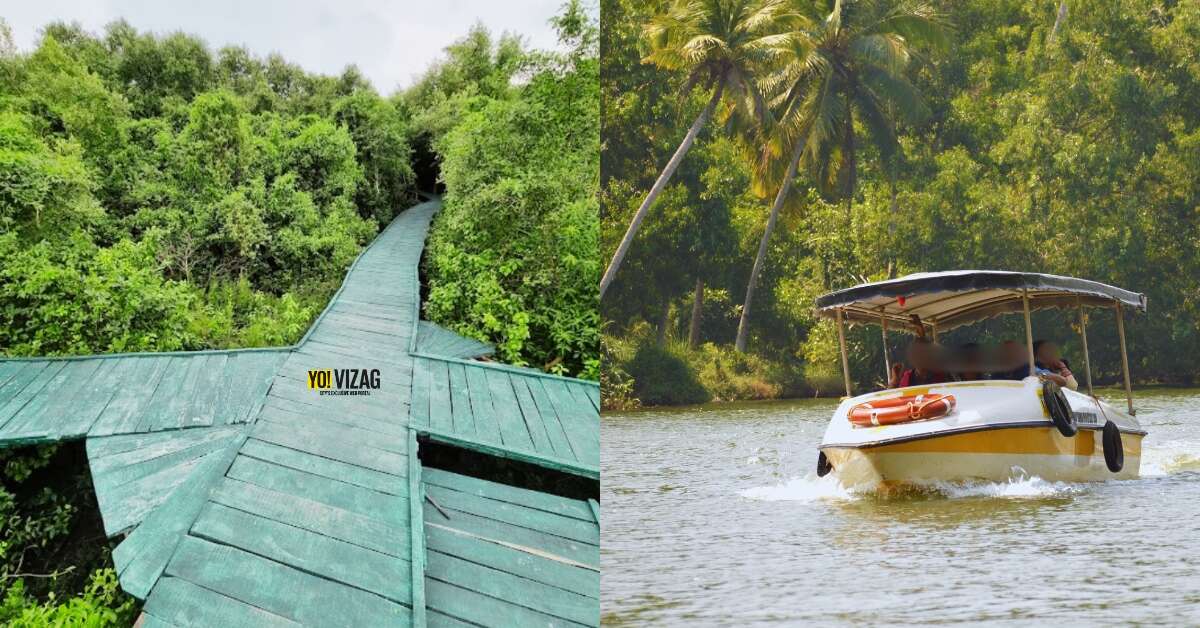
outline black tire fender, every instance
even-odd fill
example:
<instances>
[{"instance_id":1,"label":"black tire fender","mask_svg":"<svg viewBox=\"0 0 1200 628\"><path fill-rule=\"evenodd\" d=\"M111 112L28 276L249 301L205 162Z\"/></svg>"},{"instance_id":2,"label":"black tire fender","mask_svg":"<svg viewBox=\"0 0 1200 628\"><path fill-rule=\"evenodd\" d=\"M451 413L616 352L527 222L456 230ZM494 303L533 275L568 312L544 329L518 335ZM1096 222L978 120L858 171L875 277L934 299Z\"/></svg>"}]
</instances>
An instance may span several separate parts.
<instances>
[{"instance_id":1,"label":"black tire fender","mask_svg":"<svg viewBox=\"0 0 1200 628\"><path fill-rule=\"evenodd\" d=\"M817 463L817 473L818 477L823 477L832 471L833 469L824 452L819 452Z\"/></svg>"},{"instance_id":2,"label":"black tire fender","mask_svg":"<svg viewBox=\"0 0 1200 628\"><path fill-rule=\"evenodd\" d=\"M1107 467L1111 472L1116 473L1122 470L1124 462L1123 444L1121 434L1117 425L1113 421L1109 420L1104 425L1102 438L1105 461Z\"/></svg>"},{"instance_id":3,"label":"black tire fender","mask_svg":"<svg viewBox=\"0 0 1200 628\"><path fill-rule=\"evenodd\" d=\"M1077 428L1074 422L1070 405L1060 387L1052 381L1044 381L1042 389L1042 399L1053 423L1063 436L1070 437L1077 433Z\"/></svg>"}]
</instances>

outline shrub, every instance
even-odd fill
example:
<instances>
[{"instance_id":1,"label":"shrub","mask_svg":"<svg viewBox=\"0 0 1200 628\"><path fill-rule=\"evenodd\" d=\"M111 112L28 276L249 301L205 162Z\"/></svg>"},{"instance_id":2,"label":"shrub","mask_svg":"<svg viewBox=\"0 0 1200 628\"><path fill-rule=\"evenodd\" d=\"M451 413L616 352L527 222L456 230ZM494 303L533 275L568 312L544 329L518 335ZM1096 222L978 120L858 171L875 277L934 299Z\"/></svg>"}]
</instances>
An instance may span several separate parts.
<instances>
[{"instance_id":1,"label":"shrub","mask_svg":"<svg viewBox=\"0 0 1200 628\"><path fill-rule=\"evenodd\" d=\"M693 353L691 361L696 367L701 383L719 400L754 400L778 398L782 388L772 380L772 364L760 356L738 352L731 347L706 343Z\"/></svg>"},{"instance_id":2,"label":"shrub","mask_svg":"<svg viewBox=\"0 0 1200 628\"><path fill-rule=\"evenodd\" d=\"M651 342L641 345L626 368L634 380L634 390L638 398L647 405L679 405L709 402L711 395L700 382L687 361L663 345Z\"/></svg>"}]
</instances>

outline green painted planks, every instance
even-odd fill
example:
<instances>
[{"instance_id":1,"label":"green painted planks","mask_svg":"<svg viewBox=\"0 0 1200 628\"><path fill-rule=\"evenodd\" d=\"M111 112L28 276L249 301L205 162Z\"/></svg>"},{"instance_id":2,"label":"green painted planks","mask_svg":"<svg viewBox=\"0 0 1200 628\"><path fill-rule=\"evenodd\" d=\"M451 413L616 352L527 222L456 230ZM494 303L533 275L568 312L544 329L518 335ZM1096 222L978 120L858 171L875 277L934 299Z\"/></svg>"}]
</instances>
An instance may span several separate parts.
<instances>
[{"instance_id":1,"label":"green painted planks","mask_svg":"<svg viewBox=\"0 0 1200 628\"><path fill-rule=\"evenodd\" d=\"M337 439L359 446L369 443L374 448L401 454L406 453L407 445L399 434L390 434L370 429L361 428L356 425L352 414L345 414L333 411L296 414L271 411L266 413L260 413L260 421L272 423L308 434L319 435L336 435Z\"/></svg>"},{"instance_id":2,"label":"green painted planks","mask_svg":"<svg viewBox=\"0 0 1200 628\"><path fill-rule=\"evenodd\" d=\"M10 411L6 409L17 397L42 371L53 363L49 361L22 361L8 363L16 366L0 388L0 412L5 412L1 416L11 416L24 405L22 403Z\"/></svg>"},{"instance_id":3,"label":"green painted planks","mask_svg":"<svg viewBox=\"0 0 1200 628\"><path fill-rule=\"evenodd\" d=\"M429 425L430 411L430 398L431 376L430 370L425 363L415 368L412 380L410 415L412 422L417 425Z\"/></svg>"},{"instance_id":4,"label":"green painted planks","mask_svg":"<svg viewBox=\"0 0 1200 628\"><path fill-rule=\"evenodd\" d=\"M192 536L235 547L280 563L405 604L411 601L411 578L409 561L403 560L266 518L210 502L204 508L189 532Z\"/></svg>"},{"instance_id":5,"label":"green painted planks","mask_svg":"<svg viewBox=\"0 0 1200 628\"><path fill-rule=\"evenodd\" d=\"M473 368L465 368L473 419L475 423L477 437L484 442L499 444L503 443L499 424L492 406L491 396L485 372L481 369Z\"/></svg>"},{"instance_id":6,"label":"green painted planks","mask_svg":"<svg viewBox=\"0 0 1200 628\"><path fill-rule=\"evenodd\" d=\"M188 446L132 463L109 468L91 469L98 493L101 486L108 488L115 488L131 482L143 479L158 473L198 459L227 445L230 434L225 430L214 430L212 437L192 443ZM126 456L115 456L112 458L123 458ZM140 450L132 453L145 453Z\"/></svg>"},{"instance_id":7,"label":"green painted planks","mask_svg":"<svg viewBox=\"0 0 1200 628\"><path fill-rule=\"evenodd\" d=\"M379 492L348 483L239 455L228 471L228 477L289 494L307 498L397 526L405 527L408 520L405 498Z\"/></svg>"},{"instance_id":8,"label":"green painted planks","mask_svg":"<svg viewBox=\"0 0 1200 628\"><path fill-rule=\"evenodd\" d=\"M599 625L599 599L565 590L552 585L534 581L452 555L430 550L428 557L428 579L437 580L502 601L508 606L515 606L570 622L586 625ZM431 597L431 603L441 609L452 605L441 597ZM484 616L476 615L467 619L476 621ZM527 614L513 614L513 620ZM498 618L487 618L490 623ZM593 572L593 578L597 578L598 573Z\"/></svg>"},{"instance_id":9,"label":"green painted planks","mask_svg":"<svg viewBox=\"0 0 1200 628\"><path fill-rule=\"evenodd\" d=\"M132 464L187 447L199 442L213 438L229 437L240 432L242 428L236 427L219 427L136 434L125 434L87 438L86 448L92 473L102 472L113 467Z\"/></svg>"},{"instance_id":10,"label":"green painted planks","mask_svg":"<svg viewBox=\"0 0 1200 628\"><path fill-rule=\"evenodd\" d=\"M586 503L580 500L570 499L556 495L476 478L439 469L427 468L423 470L422 480L428 484L473 495L477 497L500 501L574 518L589 522L593 521L592 514Z\"/></svg>"},{"instance_id":11,"label":"green painted planks","mask_svg":"<svg viewBox=\"0 0 1200 628\"><path fill-rule=\"evenodd\" d=\"M586 463L599 465L599 452L598 413L593 412L589 401L586 408L581 407L578 399L572 395L567 385L560 381L541 380L542 386L553 405L577 459Z\"/></svg>"},{"instance_id":12,"label":"green painted planks","mask_svg":"<svg viewBox=\"0 0 1200 628\"><path fill-rule=\"evenodd\" d=\"M231 359L229 379L239 383L232 387L224 409L225 423L241 423L250 420L256 412L273 381L275 374L289 353L285 352L248 352L235 354Z\"/></svg>"},{"instance_id":13,"label":"green painted planks","mask_svg":"<svg viewBox=\"0 0 1200 628\"><path fill-rule=\"evenodd\" d=\"M397 476L405 476L406 462L404 455L341 438L334 426L321 433L306 432L275 423L263 421L255 425L252 434L255 438L281 446Z\"/></svg>"},{"instance_id":14,"label":"green painted planks","mask_svg":"<svg viewBox=\"0 0 1200 628\"><path fill-rule=\"evenodd\" d=\"M300 497L226 477L213 489L211 501L333 538L394 557L408 559L410 548L409 527L392 525L371 517L362 515L305 497Z\"/></svg>"},{"instance_id":15,"label":"green painted planks","mask_svg":"<svg viewBox=\"0 0 1200 628\"><path fill-rule=\"evenodd\" d=\"M381 492L396 495L402 495L402 484L396 476L320 456L307 454L300 451L251 438L241 450L242 455L321 476L342 481Z\"/></svg>"},{"instance_id":16,"label":"green painted planks","mask_svg":"<svg viewBox=\"0 0 1200 628\"><path fill-rule=\"evenodd\" d=\"M303 351L298 351L293 355L309 355L321 357L320 363L332 360L344 362L358 361L364 358L387 363L402 363L404 357L396 350L390 350L384 347L362 344L353 344L345 341L337 342L326 335L319 338L313 338L306 342Z\"/></svg>"},{"instance_id":17,"label":"green painted planks","mask_svg":"<svg viewBox=\"0 0 1200 628\"><path fill-rule=\"evenodd\" d=\"M520 549L461 533L452 527L452 521L444 525L429 525L426 529L427 546L429 551L457 556L535 582L552 586L581 595L598 598L600 593L599 571L552 559Z\"/></svg>"},{"instance_id":18,"label":"green painted planks","mask_svg":"<svg viewBox=\"0 0 1200 628\"><path fill-rule=\"evenodd\" d=\"M203 461L203 457L193 459L124 484L116 485L105 484L103 477L94 477L97 499L107 536L113 537L134 527L173 495L176 490L190 480Z\"/></svg>"},{"instance_id":19,"label":"green painted planks","mask_svg":"<svg viewBox=\"0 0 1200 628\"><path fill-rule=\"evenodd\" d=\"M418 323L416 352L460 358L473 358L492 354L494 350L492 346L474 339L468 338L431 322L422 320Z\"/></svg>"},{"instance_id":20,"label":"green painted planks","mask_svg":"<svg viewBox=\"0 0 1200 628\"><path fill-rule=\"evenodd\" d=\"M28 366L30 362L23 360L8 360L0 359L0 391L4 386L14 375Z\"/></svg>"},{"instance_id":21,"label":"green painted planks","mask_svg":"<svg viewBox=\"0 0 1200 628\"><path fill-rule=\"evenodd\" d=\"M374 626L408 624L411 611L406 607L359 589L328 580L230 546L219 545L188 535L180 544L167 569L167 574L184 579L215 592L302 624L334 626Z\"/></svg>"},{"instance_id":22,"label":"green painted planks","mask_svg":"<svg viewBox=\"0 0 1200 628\"><path fill-rule=\"evenodd\" d=\"M447 615L431 608L428 612L428 620L427 625L433 628L474 628L477 624L472 624Z\"/></svg>"},{"instance_id":23,"label":"green painted planks","mask_svg":"<svg viewBox=\"0 0 1200 628\"><path fill-rule=\"evenodd\" d=\"M63 413L71 411L69 404L71 398L80 391L83 385L102 363L97 360L65 362L60 370L46 384L42 392L31 399L0 431L0 438L18 440L54 439L80 435L81 431L70 424L74 423Z\"/></svg>"},{"instance_id":24,"label":"green painted planks","mask_svg":"<svg viewBox=\"0 0 1200 628\"><path fill-rule=\"evenodd\" d=\"M557 421L555 417L543 418L530 392L525 378L511 377L510 382L517 402L517 406L533 443L533 450L551 455L559 455L551 441L546 422L548 420Z\"/></svg>"},{"instance_id":25,"label":"green painted planks","mask_svg":"<svg viewBox=\"0 0 1200 628\"><path fill-rule=\"evenodd\" d=\"M41 400L46 398L50 395L43 393L43 389L55 377L66 363L61 361L47 363L43 368L30 369L35 372L7 402L0 406L0 426L5 426L29 403L37 398L41 392Z\"/></svg>"},{"instance_id":26,"label":"green painted planks","mask_svg":"<svg viewBox=\"0 0 1200 628\"><path fill-rule=\"evenodd\" d=\"M147 400L151 398L170 361L169 355L131 359L134 368L125 374L112 397L89 434L102 435L136 432L141 412L145 409Z\"/></svg>"},{"instance_id":27,"label":"green painted planks","mask_svg":"<svg viewBox=\"0 0 1200 628\"><path fill-rule=\"evenodd\" d=\"M471 514L508 524L586 544L599 545L599 530L593 521L576 519L536 509L448 489L427 483L425 490L443 508Z\"/></svg>"},{"instance_id":28,"label":"green painted planks","mask_svg":"<svg viewBox=\"0 0 1200 628\"><path fill-rule=\"evenodd\" d=\"M527 548L556 556L581 565L599 568L599 548L595 545L569 539L553 534L503 522L487 517L464 512L443 504L439 501L439 505L446 509L451 517L449 521L430 505L425 505L425 515L426 525L452 526L458 530L488 540Z\"/></svg>"},{"instance_id":29,"label":"green painted planks","mask_svg":"<svg viewBox=\"0 0 1200 628\"><path fill-rule=\"evenodd\" d=\"M259 420L268 420L281 423L286 423L296 416L316 417L329 423L349 426L376 433L375 437L382 435L400 437L406 435L406 427L402 422L381 420L351 412L338 411L335 407L327 408L309 405L268 395L259 416ZM331 425L329 429L338 429L337 425Z\"/></svg>"},{"instance_id":30,"label":"green painted planks","mask_svg":"<svg viewBox=\"0 0 1200 628\"><path fill-rule=\"evenodd\" d=\"M183 486L175 491L161 506L151 511L144 521L113 551L113 558L123 590L143 600L157 581L187 530L195 519L217 480L225 471L244 440L244 435L233 437L227 447L220 452L205 457Z\"/></svg>"},{"instance_id":31,"label":"green painted planks","mask_svg":"<svg viewBox=\"0 0 1200 628\"><path fill-rule=\"evenodd\" d=\"M174 625L185 626L260 626L268 628L290 628L302 625L285 618L268 612L227 596L175 577L164 577L158 583L142 608L148 619L142 628L152 627L152 618Z\"/></svg>"},{"instance_id":32,"label":"green painted planks","mask_svg":"<svg viewBox=\"0 0 1200 628\"><path fill-rule=\"evenodd\" d=\"M427 566L427 552L425 546L425 532L423 506L425 499L424 487L421 482L422 466L419 457L419 447L415 430L409 433L409 471L408 482L410 541L411 553L410 553L412 593L413 624L419 627L425 626L427 622L425 582L424 577Z\"/></svg>"},{"instance_id":33,"label":"green painted planks","mask_svg":"<svg viewBox=\"0 0 1200 628\"><path fill-rule=\"evenodd\" d=\"M507 447L520 450L533 450L533 443L520 411L518 404L508 373L489 370L483 370L492 402L492 408L501 433L502 443Z\"/></svg>"},{"instance_id":34,"label":"green painted planks","mask_svg":"<svg viewBox=\"0 0 1200 628\"><path fill-rule=\"evenodd\" d=\"M435 429L452 431L454 427L450 381L448 369L445 363L430 361L423 361L421 370L427 372L430 379L429 406L429 416L428 425Z\"/></svg>"},{"instance_id":35,"label":"green painted planks","mask_svg":"<svg viewBox=\"0 0 1200 628\"><path fill-rule=\"evenodd\" d=\"M541 626L545 627L579 625L572 622L489 596L431 578L426 578L426 584L431 607L448 616L481 626Z\"/></svg>"},{"instance_id":36,"label":"green painted planks","mask_svg":"<svg viewBox=\"0 0 1200 628\"><path fill-rule=\"evenodd\" d=\"M226 410L225 404L228 398L229 389L223 384L229 363L229 355L221 353L208 355L196 384L196 390L191 402L190 408L181 425L185 427L194 426L210 426L217 422L217 414Z\"/></svg>"},{"instance_id":37,"label":"green painted planks","mask_svg":"<svg viewBox=\"0 0 1200 628\"><path fill-rule=\"evenodd\" d=\"M572 446L556 410L543 385L542 380L531 378L522 380L534 401L546 429L548 438L555 454L560 457L575 460L579 459Z\"/></svg>"},{"instance_id":38,"label":"green painted planks","mask_svg":"<svg viewBox=\"0 0 1200 628\"><path fill-rule=\"evenodd\" d=\"M448 364L448 369L453 427L453 432L472 439L476 434L476 429L472 410L468 384L464 366L460 364Z\"/></svg>"},{"instance_id":39,"label":"green painted planks","mask_svg":"<svg viewBox=\"0 0 1200 628\"><path fill-rule=\"evenodd\" d=\"M74 392L58 396L58 400L45 410L44 415L59 422L59 432L63 438L71 438L88 434L98 417L114 394L119 382L120 366L127 361L117 358L79 361L93 363L96 367L91 370L84 368L76 372L73 384Z\"/></svg>"}]
</instances>

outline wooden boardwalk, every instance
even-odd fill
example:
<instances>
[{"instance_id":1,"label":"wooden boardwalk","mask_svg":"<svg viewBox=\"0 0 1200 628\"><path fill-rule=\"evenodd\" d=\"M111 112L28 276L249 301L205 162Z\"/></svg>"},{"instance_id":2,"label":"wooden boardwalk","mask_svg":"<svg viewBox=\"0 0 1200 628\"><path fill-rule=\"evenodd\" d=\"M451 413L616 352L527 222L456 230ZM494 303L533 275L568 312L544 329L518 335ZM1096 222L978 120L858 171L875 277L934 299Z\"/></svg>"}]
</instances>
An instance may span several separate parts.
<instances>
[{"instance_id":1,"label":"wooden boardwalk","mask_svg":"<svg viewBox=\"0 0 1200 628\"><path fill-rule=\"evenodd\" d=\"M419 319L418 265L429 223L440 203L433 199L402 212L357 259L334 298L298 345L277 349L0 360L0 446L83 438L107 534L124 537L113 553L123 589L144 600L144 626L249 625L380 626L393 625L597 625L599 621L599 507L596 502L571 499L423 466L418 455L420 438L593 479L599 479L598 385L470 359L491 353L491 347ZM378 386L367 395L324 394L309 387L308 371L344 369L378 373Z\"/></svg>"}]
</instances>

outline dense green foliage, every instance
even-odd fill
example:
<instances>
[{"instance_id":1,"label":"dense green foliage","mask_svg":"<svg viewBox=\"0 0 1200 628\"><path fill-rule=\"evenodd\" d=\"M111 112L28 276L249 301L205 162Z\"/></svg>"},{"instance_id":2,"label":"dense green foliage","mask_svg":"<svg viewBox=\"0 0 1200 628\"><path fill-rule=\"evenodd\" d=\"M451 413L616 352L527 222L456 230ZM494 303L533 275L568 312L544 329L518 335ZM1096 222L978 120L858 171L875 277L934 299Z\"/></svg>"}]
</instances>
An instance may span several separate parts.
<instances>
[{"instance_id":1,"label":"dense green foliage","mask_svg":"<svg viewBox=\"0 0 1200 628\"><path fill-rule=\"evenodd\" d=\"M440 158L446 203L432 227L424 270L429 287L425 316L465 335L496 344L498 356L505 361L593 379L599 377L597 284L599 280L597 175L599 168L599 107L595 25L578 3L571 3L555 21L567 53L523 52L511 38L494 42L482 27L448 50L448 57L402 97L407 111L437 110L438 117L414 117L416 130L425 135Z\"/></svg>"},{"instance_id":2,"label":"dense green foliage","mask_svg":"<svg viewBox=\"0 0 1200 628\"><path fill-rule=\"evenodd\" d=\"M82 443L64 447L45 447L0 452L0 577L3 581L0 603L0 622L7 626L112 626L131 625L137 614L137 602L120 591L96 507Z\"/></svg>"},{"instance_id":3,"label":"dense green foliage","mask_svg":"<svg viewBox=\"0 0 1200 628\"><path fill-rule=\"evenodd\" d=\"M802 168L769 247L750 323L749 351L782 366L776 373L800 370L810 392L837 392L840 367L834 329L812 315L813 298L829 290L909 272L977 268L1041 271L1093 279L1148 293L1151 314L1127 321L1132 373L1140 381L1193 384L1200 376L1192 357L1200 348L1200 187L1195 172L1200 163L1200 73L1200 6L1179 2L1065 0L1067 16L1054 31L1058 4L993 0L968 3L933 1L930 8L950 34L946 51L913 56L904 72L929 111L923 120L896 119L896 146L880 144L873 120L854 114L857 180L846 200L815 169ZM652 212L603 306L610 332L624 337L642 321L661 328L666 337L686 338L698 279L706 286L698 341L731 345L751 264L766 222L771 196L752 185L762 145L757 129L745 129L735 123L709 126ZM611 255L639 200L705 100L703 94L682 95L686 77L640 61L650 49L642 28L669 5L656 0L605 0L602 4L602 250ZM1088 327L1092 364L1098 381L1114 381L1120 373L1113 313L1094 312ZM879 329L851 329L851 374L859 386L878 385L883 375ZM1035 334L1060 341L1076 364L1082 356L1072 313L1041 313L1034 317ZM1015 337L1019 321L1000 319L949 333L947 343ZM829 14L834 1L802 3ZM904 340L895 336L891 349L896 354ZM779 376L780 391L796 389ZM861 3L841 2L851 12Z\"/></svg>"},{"instance_id":4,"label":"dense green foliage","mask_svg":"<svg viewBox=\"0 0 1200 628\"><path fill-rule=\"evenodd\" d=\"M65 24L51 24L34 52L0 57L0 350L15 355L190 349L288 343L297 339L360 249L414 194L406 120L390 102L378 96L351 66L339 77L313 76L275 56L262 61L240 48L225 48L214 54L199 40L181 33L157 38L117 21L99 37Z\"/></svg>"},{"instance_id":5,"label":"dense green foliage","mask_svg":"<svg viewBox=\"0 0 1200 628\"><path fill-rule=\"evenodd\" d=\"M686 361L666 346L656 343L644 343L639 346L626 367L635 384L634 393L641 402L648 405L677 405L703 403L710 399L710 394L698 380Z\"/></svg>"}]
</instances>

